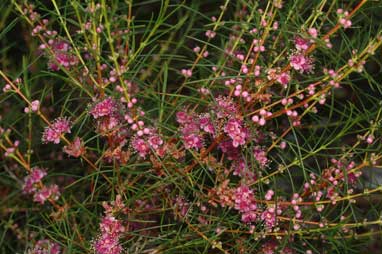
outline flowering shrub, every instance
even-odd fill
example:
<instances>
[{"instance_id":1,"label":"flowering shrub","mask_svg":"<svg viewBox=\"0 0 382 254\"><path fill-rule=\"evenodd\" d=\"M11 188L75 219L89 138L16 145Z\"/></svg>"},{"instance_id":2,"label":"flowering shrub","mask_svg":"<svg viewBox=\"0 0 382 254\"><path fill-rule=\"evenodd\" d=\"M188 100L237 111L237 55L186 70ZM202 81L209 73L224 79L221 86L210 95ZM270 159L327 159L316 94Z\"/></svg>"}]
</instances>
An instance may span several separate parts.
<instances>
[{"instance_id":1,"label":"flowering shrub","mask_svg":"<svg viewBox=\"0 0 382 254\"><path fill-rule=\"evenodd\" d=\"M15 1L0 5L5 14L0 24L0 40L3 46L0 73L2 78L0 140L1 162L0 193L1 199L0 250L6 253L29 253L38 254L85 253L108 254L136 253L359 253L379 247L376 238L381 235L381 199L382 182L378 172L382 164L381 47L382 42L381 25L374 21L380 19L382 4L377 1L280 1L215 1L204 3L197 1L53 1L45 6L40 1Z\"/></svg>"}]
</instances>

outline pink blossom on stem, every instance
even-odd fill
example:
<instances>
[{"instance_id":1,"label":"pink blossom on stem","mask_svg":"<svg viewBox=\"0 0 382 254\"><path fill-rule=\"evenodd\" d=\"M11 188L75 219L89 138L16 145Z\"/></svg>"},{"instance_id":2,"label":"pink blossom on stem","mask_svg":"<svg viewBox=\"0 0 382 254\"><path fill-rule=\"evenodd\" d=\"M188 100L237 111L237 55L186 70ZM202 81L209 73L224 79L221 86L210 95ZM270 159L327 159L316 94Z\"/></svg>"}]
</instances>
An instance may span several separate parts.
<instances>
[{"instance_id":1,"label":"pink blossom on stem","mask_svg":"<svg viewBox=\"0 0 382 254\"><path fill-rule=\"evenodd\" d=\"M300 37L296 37L294 41L295 42L295 46L298 51L304 51L308 49L310 45L309 41Z\"/></svg>"},{"instance_id":2,"label":"pink blossom on stem","mask_svg":"<svg viewBox=\"0 0 382 254\"><path fill-rule=\"evenodd\" d=\"M44 186L44 187L34 194L34 201L38 203L43 204L49 199L56 200L59 198L60 194L58 187L56 184L55 184L48 186Z\"/></svg>"},{"instance_id":3,"label":"pink blossom on stem","mask_svg":"<svg viewBox=\"0 0 382 254\"><path fill-rule=\"evenodd\" d=\"M243 127L241 121L237 119L229 119L224 128L224 132L228 134L232 140L232 143L234 147L238 147L240 145L244 145L246 142L246 140L249 135L247 128Z\"/></svg>"},{"instance_id":4,"label":"pink blossom on stem","mask_svg":"<svg viewBox=\"0 0 382 254\"><path fill-rule=\"evenodd\" d=\"M253 151L254 157L261 167L265 167L267 165L268 161L267 155L265 151L258 146L256 146Z\"/></svg>"},{"instance_id":5,"label":"pink blossom on stem","mask_svg":"<svg viewBox=\"0 0 382 254\"><path fill-rule=\"evenodd\" d=\"M29 252L27 253L34 254L60 254L61 252L61 248L58 244L46 239L42 240L37 241L33 249Z\"/></svg>"},{"instance_id":6,"label":"pink blossom on stem","mask_svg":"<svg viewBox=\"0 0 382 254\"><path fill-rule=\"evenodd\" d=\"M189 149L193 148L197 149L201 149L199 148L203 147L202 137L196 134L192 133L183 136L183 140L186 148Z\"/></svg>"},{"instance_id":7,"label":"pink blossom on stem","mask_svg":"<svg viewBox=\"0 0 382 254\"><path fill-rule=\"evenodd\" d=\"M93 248L97 254L119 254L124 250L119 242L122 233L125 232L125 228L122 224L121 221L112 216L106 215L108 216L103 217L100 226L100 231L101 231L100 235L93 243Z\"/></svg>"},{"instance_id":8,"label":"pink blossom on stem","mask_svg":"<svg viewBox=\"0 0 382 254\"><path fill-rule=\"evenodd\" d=\"M111 97L107 97L107 98L96 104L90 111L90 113L95 119L106 116L110 116L115 113L118 109L116 101L112 98Z\"/></svg>"},{"instance_id":9,"label":"pink blossom on stem","mask_svg":"<svg viewBox=\"0 0 382 254\"><path fill-rule=\"evenodd\" d=\"M52 142L56 144L60 143L60 136L66 133L70 133L71 124L68 118L62 117L59 118L55 119L55 120L51 126L45 128L42 138L43 143L45 143Z\"/></svg>"},{"instance_id":10,"label":"pink blossom on stem","mask_svg":"<svg viewBox=\"0 0 382 254\"><path fill-rule=\"evenodd\" d=\"M74 157L78 158L79 157L85 153L85 147L83 142L80 137L76 137L72 143L66 146L64 146L63 151L67 154Z\"/></svg>"},{"instance_id":11,"label":"pink blossom on stem","mask_svg":"<svg viewBox=\"0 0 382 254\"><path fill-rule=\"evenodd\" d=\"M29 175L24 178L23 192L29 194L30 194L36 191L36 189L35 184L42 180L47 174L46 170L38 167L34 167Z\"/></svg>"},{"instance_id":12,"label":"pink blossom on stem","mask_svg":"<svg viewBox=\"0 0 382 254\"><path fill-rule=\"evenodd\" d=\"M163 141L159 135L155 133L152 133L148 138L148 142L151 147L156 150L157 149L163 144Z\"/></svg>"},{"instance_id":13,"label":"pink blossom on stem","mask_svg":"<svg viewBox=\"0 0 382 254\"><path fill-rule=\"evenodd\" d=\"M214 135L215 133L215 129L211 119L209 115L210 114L204 114L206 115L202 115L199 120L200 128L206 132L211 134Z\"/></svg>"},{"instance_id":14,"label":"pink blossom on stem","mask_svg":"<svg viewBox=\"0 0 382 254\"><path fill-rule=\"evenodd\" d=\"M51 57L50 61L48 62L48 66L51 70L56 71L58 71L60 66L67 68L78 64L78 58L71 52L72 48L71 47L67 42L60 40L55 40L51 39L48 43L50 44L51 50L53 52L53 56L48 55Z\"/></svg>"},{"instance_id":15,"label":"pink blossom on stem","mask_svg":"<svg viewBox=\"0 0 382 254\"><path fill-rule=\"evenodd\" d=\"M150 147L149 145L144 139L140 138L135 138L132 142L132 146L136 152L137 152L140 157L145 158L146 156L150 151Z\"/></svg>"},{"instance_id":16,"label":"pink blossom on stem","mask_svg":"<svg viewBox=\"0 0 382 254\"><path fill-rule=\"evenodd\" d=\"M241 220L245 223L250 223L255 221L256 219L256 214L257 206L254 195L253 190L251 190L248 186L244 185L242 185L235 190L234 199L235 200L235 204L234 208L239 211L242 215Z\"/></svg>"},{"instance_id":17,"label":"pink blossom on stem","mask_svg":"<svg viewBox=\"0 0 382 254\"><path fill-rule=\"evenodd\" d=\"M290 60L290 64L293 68L301 73L307 72L311 72L313 69L313 60L307 56L301 53L295 53L291 55L289 59Z\"/></svg>"},{"instance_id":18,"label":"pink blossom on stem","mask_svg":"<svg viewBox=\"0 0 382 254\"><path fill-rule=\"evenodd\" d=\"M290 79L290 74L288 72L285 72L281 73L279 76L278 74L277 81L277 82L283 85L285 89L287 87L288 83L289 83L291 78Z\"/></svg>"},{"instance_id":19,"label":"pink blossom on stem","mask_svg":"<svg viewBox=\"0 0 382 254\"><path fill-rule=\"evenodd\" d=\"M310 28L309 27L308 32L313 38L317 38L318 34L318 32L316 28Z\"/></svg>"},{"instance_id":20,"label":"pink blossom on stem","mask_svg":"<svg viewBox=\"0 0 382 254\"><path fill-rule=\"evenodd\" d=\"M270 229L271 228L273 228L276 224L276 212L275 208L271 207L267 209L261 214L261 218L264 222L266 227Z\"/></svg>"}]
</instances>

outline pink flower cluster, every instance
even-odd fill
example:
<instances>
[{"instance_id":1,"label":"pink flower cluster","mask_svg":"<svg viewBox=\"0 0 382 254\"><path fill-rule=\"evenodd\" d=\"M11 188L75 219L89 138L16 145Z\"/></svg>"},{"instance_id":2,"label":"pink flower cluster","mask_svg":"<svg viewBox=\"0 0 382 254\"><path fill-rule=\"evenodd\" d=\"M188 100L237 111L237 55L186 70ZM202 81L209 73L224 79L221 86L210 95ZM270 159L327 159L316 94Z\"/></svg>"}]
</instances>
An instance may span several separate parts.
<instances>
[{"instance_id":1,"label":"pink flower cluster","mask_svg":"<svg viewBox=\"0 0 382 254\"><path fill-rule=\"evenodd\" d=\"M192 76L192 69L182 69L181 72L184 77L188 78Z\"/></svg>"},{"instance_id":2,"label":"pink flower cluster","mask_svg":"<svg viewBox=\"0 0 382 254\"><path fill-rule=\"evenodd\" d=\"M37 190L36 185L36 183L40 182L47 174L46 170L41 168L35 167L33 167L29 175L24 178L23 192L27 194L29 194L33 193Z\"/></svg>"},{"instance_id":3,"label":"pink flower cluster","mask_svg":"<svg viewBox=\"0 0 382 254\"><path fill-rule=\"evenodd\" d=\"M229 181L228 179L223 181L220 185L214 188L210 189L208 194L210 198L209 203L213 205L215 208L218 205L216 201L217 199L222 208L223 207L234 207L235 203L235 189L229 187Z\"/></svg>"},{"instance_id":4,"label":"pink flower cluster","mask_svg":"<svg viewBox=\"0 0 382 254\"><path fill-rule=\"evenodd\" d=\"M190 115L185 112L181 111L176 113L177 121L180 125L181 123L181 129L182 137L184 144L187 149L193 149L191 148L200 149L203 145L203 138L200 132L200 124L199 119L195 116Z\"/></svg>"},{"instance_id":5,"label":"pink flower cluster","mask_svg":"<svg viewBox=\"0 0 382 254\"><path fill-rule=\"evenodd\" d=\"M73 54L71 46L66 42L62 40L56 39L49 39L48 43L50 47L53 52L53 58L48 62L48 66L51 70L56 71L60 70L60 66L67 68L74 66L78 64L78 58ZM44 43L39 48L43 49L47 47ZM50 53L52 52L47 52Z\"/></svg>"},{"instance_id":6,"label":"pink flower cluster","mask_svg":"<svg viewBox=\"0 0 382 254\"><path fill-rule=\"evenodd\" d=\"M294 43L295 41L295 46L297 50L301 52L301 51L305 51L309 48L310 44L309 40L304 39L300 37L296 37Z\"/></svg>"},{"instance_id":7,"label":"pink flower cluster","mask_svg":"<svg viewBox=\"0 0 382 254\"><path fill-rule=\"evenodd\" d=\"M117 131L122 119L123 119L120 113L120 106L112 97L108 97L97 103L90 109L89 113L97 120L98 130L100 134L105 135L111 132L115 132Z\"/></svg>"},{"instance_id":8,"label":"pink flower cluster","mask_svg":"<svg viewBox=\"0 0 382 254\"><path fill-rule=\"evenodd\" d=\"M97 119L101 117L110 116L114 114L115 114L118 109L116 101L111 97L107 97L107 98L97 103L89 112L95 119Z\"/></svg>"},{"instance_id":9,"label":"pink flower cluster","mask_svg":"<svg viewBox=\"0 0 382 254\"><path fill-rule=\"evenodd\" d=\"M291 67L301 73L308 72L308 73L313 71L314 66L313 65L313 59L305 54L305 52L310 46L310 42L307 40L300 37L296 37L295 40L295 46L297 51L291 54L289 58Z\"/></svg>"},{"instance_id":10,"label":"pink flower cluster","mask_svg":"<svg viewBox=\"0 0 382 254\"><path fill-rule=\"evenodd\" d=\"M362 172L354 169L355 165L355 162L346 163L340 160L332 159L331 161L334 165L324 170L321 177L323 181L319 179L316 175L310 173L310 180L304 184L304 188L305 192L310 194L310 195L315 201L319 201L324 195L326 192L326 197L332 201L332 205L336 203L336 199L340 197L341 193L344 189L344 186L347 186L347 192L350 193L354 191L351 187L355 185L357 179L361 176ZM322 210L324 206L319 206L317 210Z\"/></svg>"},{"instance_id":11,"label":"pink flower cluster","mask_svg":"<svg viewBox=\"0 0 382 254\"><path fill-rule=\"evenodd\" d=\"M59 198L60 194L58 186L59 185L53 184L48 186L43 186L39 191L34 194L34 201L38 203L43 204L49 199L56 200Z\"/></svg>"},{"instance_id":12,"label":"pink flower cluster","mask_svg":"<svg viewBox=\"0 0 382 254\"><path fill-rule=\"evenodd\" d=\"M42 240L37 241L33 249L29 252L27 253L34 254L60 254L61 252L61 248L58 244L46 239Z\"/></svg>"},{"instance_id":13,"label":"pink flower cluster","mask_svg":"<svg viewBox=\"0 0 382 254\"><path fill-rule=\"evenodd\" d=\"M42 142L45 143L52 142L56 144L60 143L60 136L66 133L70 133L71 125L69 119L62 117L59 118L55 119L55 120L50 126L45 128L44 133L43 131Z\"/></svg>"},{"instance_id":14,"label":"pink flower cluster","mask_svg":"<svg viewBox=\"0 0 382 254\"><path fill-rule=\"evenodd\" d=\"M235 202L234 208L240 212L241 214L241 219L244 223L248 223L255 222L257 217L256 210L257 212L257 205L253 191L248 186L242 185L235 190L234 198Z\"/></svg>"},{"instance_id":15,"label":"pink flower cluster","mask_svg":"<svg viewBox=\"0 0 382 254\"><path fill-rule=\"evenodd\" d=\"M244 126L244 121L234 116L237 110L235 105L231 99L227 97L220 97L216 98L216 102L209 106L209 110L214 112L213 118L210 113L192 114L182 111L176 113L177 121L181 126L182 139L187 149L195 148L196 149L200 149L203 145L204 138L202 134L209 134L213 137L215 137L216 133L224 131L231 139L230 143L234 149L245 144L249 138L249 129ZM223 147L224 150L228 150ZM216 128L218 126L221 128Z\"/></svg>"},{"instance_id":16,"label":"pink flower cluster","mask_svg":"<svg viewBox=\"0 0 382 254\"><path fill-rule=\"evenodd\" d=\"M151 149L152 149L157 152L158 156L163 156L163 151L160 149L164 143L161 137L156 133L154 129L146 128L144 128L141 135L141 132L137 133L137 135L133 138L131 143L133 148L137 152L140 157L145 158L148 153L150 153Z\"/></svg>"},{"instance_id":17,"label":"pink flower cluster","mask_svg":"<svg viewBox=\"0 0 382 254\"><path fill-rule=\"evenodd\" d=\"M280 68L272 68L268 70L267 76L268 80L274 80L281 84L285 88L287 88L287 86L289 83L291 79L291 77L289 71L284 71L282 72Z\"/></svg>"},{"instance_id":18,"label":"pink flower cluster","mask_svg":"<svg viewBox=\"0 0 382 254\"><path fill-rule=\"evenodd\" d=\"M42 185L41 181L47 174L45 169L37 168L39 167L34 167L29 175L24 178L23 192L27 194L34 194L34 201L43 204L49 199L56 200L59 198L60 194L58 186L54 184L48 186Z\"/></svg>"},{"instance_id":19,"label":"pink flower cluster","mask_svg":"<svg viewBox=\"0 0 382 254\"><path fill-rule=\"evenodd\" d=\"M231 117L237 114L238 112L237 106L235 104L229 97L226 97L220 96L215 99L216 103L216 104L212 106L212 109L215 113L218 118L222 118Z\"/></svg>"},{"instance_id":20,"label":"pink flower cluster","mask_svg":"<svg viewBox=\"0 0 382 254\"><path fill-rule=\"evenodd\" d=\"M229 140L225 141L224 141L219 144L219 149L226 155L228 160L235 160L239 159L240 155L240 150L238 147L234 147L231 141Z\"/></svg>"},{"instance_id":21,"label":"pink flower cluster","mask_svg":"<svg viewBox=\"0 0 382 254\"><path fill-rule=\"evenodd\" d=\"M282 72L277 78L277 82L283 85L285 89L286 87L287 89L287 86L291 79L289 72Z\"/></svg>"},{"instance_id":22,"label":"pink flower cluster","mask_svg":"<svg viewBox=\"0 0 382 254\"><path fill-rule=\"evenodd\" d=\"M107 215L101 219L100 228L101 233L99 237L94 241L93 246L94 249L97 254L119 254L124 250L119 242L122 233L125 232L125 228L122 224L121 221L110 215Z\"/></svg>"},{"instance_id":23,"label":"pink flower cluster","mask_svg":"<svg viewBox=\"0 0 382 254\"><path fill-rule=\"evenodd\" d=\"M301 73L308 72L312 72L313 68L313 62L312 58L309 57L304 55L305 54L300 52L296 52L292 54L289 56L290 64L293 68Z\"/></svg>"},{"instance_id":24,"label":"pink flower cluster","mask_svg":"<svg viewBox=\"0 0 382 254\"><path fill-rule=\"evenodd\" d=\"M30 107L25 107L24 110L25 113L29 113L30 111L35 112L37 112L39 109L40 105L40 101L38 100L34 100L33 102L32 100Z\"/></svg>"},{"instance_id":25,"label":"pink flower cluster","mask_svg":"<svg viewBox=\"0 0 382 254\"><path fill-rule=\"evenodd\" d=\"M261 168L264 168L268 163L267 153L262 149L258 146L256 146L253 151L254 157L259 164Z\"/></svg>"},{"instance_id":26,"label":"pink flower cluster","mask_svg":"<svg viewBox=\"0 0 382 254\"><path fill-rule=\"evenodd\" d=\"M63 151L67 154L74 157L78 158L79 157L85 153L85 147L83 142L81 138L77 137L76 137L72 143L66 146L64 146Z\"/></svg>"},{"instance_id":27,"label":"pink flower cluster","mask_svg":"<svg viewBox=\"0 0 382 254\"><path fill-rule=\"evenodd\" d=\"M266 209L261 213L261 221L262 219L267 229L271 229L276 226L276 212L279 216L281 214L281 210L274 207L270 207Z\"/></svg>"},{"instance_id":28,"label":"pink flower cluster","mask_svg":"<svg viewBox=\"0 0 382 254\"><path fill-rule=\"evenodd\" d=\"M237 147L240 145L244 145L249 137L249 131L247 128L243 127L243 124L241 120L237 119L229 119L224 127L224 132L228 134L228 136L232 139L232 143L233 147Z\"/></svg>"},{"instance_id":29,"label":"pink flower cluster","mask_svg":"<svg viewBox=\"0 0 382 254\"><path fill-rule=\"evenodd\" d=\"M123 249L120 243L120 239L122 235L126 230L126 226L123 226L122 221L115 218L113 214L116 213L122 213L127 214L128 210L125 206L120 195L117 195L115 201L109 202L111 203L104 202L103 206L105 210L105 216L101 220L100 225L100 234L93 242L92 246L94 249L96 254L118 254L122 253Z\"/></svg>"},{"instance_id":30,"label":"pink flower cluster","mask_svg":"<svg viewBox=\"0 0 382 254\"><path fill-rule=\"evenodd\" d=\"M294 193L291 200L291 204L293 205L293 209L295 213L295 218L299 219L300 217L301 219L302 213L302 212L299 205L298 204L298 203L303 201L303 200L298 193ZM317 198L319 199L316 199L317 202L320 198Z\"/></svg>"},{"instance_id":31,"label":"pink flower cluster","mask_svg":"<svg viewBox=\"0 0 382 254\"><path fill-rule=\"evenodd\" d=\"M130 150L125 152L122 148L128 143L128 137L131 137L130 147L142 158L145 158L151 151L155 151L161 158L166 152L163 148L164 141L154 128L150 127L146 127L145 122L139 118L145 114L142 110L133 111L132 108L137 102L137 98L132 98L130 102L127 102L124 97L120 98L122 102L126 102L126 106L122 103L118 103L113 97L107 97L93 106L88 112L97 120L98 128L98 132L102 135L108 135L109 148L105 157L109 162L113 159L119 160L121 162L126 162L129 156ZM132 84L129 83L128 87L132 88ZM121 86L119 90L123 89Z\"/></svg>"}]
</instances>

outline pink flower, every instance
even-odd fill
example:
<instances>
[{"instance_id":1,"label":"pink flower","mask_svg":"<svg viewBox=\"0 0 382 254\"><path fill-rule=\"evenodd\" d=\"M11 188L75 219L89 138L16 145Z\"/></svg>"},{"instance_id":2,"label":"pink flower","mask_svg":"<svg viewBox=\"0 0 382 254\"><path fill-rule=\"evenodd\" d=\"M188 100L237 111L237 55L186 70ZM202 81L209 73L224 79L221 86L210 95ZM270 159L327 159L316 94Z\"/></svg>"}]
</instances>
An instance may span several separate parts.
<instances>
[{"instance_id":1,"label":"pink flower","mask_svg":"<svg viewBox=\"0 0 382 254\"><path fill-rule=\"evenodd\" d=\"M277 81L278 82L284 86L286 88L288 84L290 81L290 74L288 72L285 72L281 73L279 76L278 74Z\"/></svg>"},{"instance_id":2,"label":"pink flower","mask_svg":"<svg viewBox=\"0 0 382 254\"><path fill-rule=\"evenodd\" d=\"M177 210L179 215L183 218L186 216L188 211L190 207L190 205L184 197L178 196L177 196L175 200L175 204L176 210Z\"/></svg>"},{"instance_id":3,"label":"pink flower","mask_svg":"<svg viewBox=\"0 0 382 254\"><path fill-rule=\"evenodd\" d=\"M119 254L123 251L122 247L119 242L119 239L107 234L103 235L102 235L93 243L93 247L96 253L97 254Z\"/></svg>"},{"instance_id":4,"label":"pink flower","mask_svg":"<svg viewBox=\"0 0 382 254\"><path fill-rule=\"evenodd\" d=\"M50 61L48 62L48 66L51 70L56 71L58 71L60 66L67 68L78 64L78 58L71 52L70 52L72 49L70 45L64 41L60 40L52 40L48 43L51 44L51 49L53 52L53 57L49 55L49 57L51 57Z\"/></svg>"},{"instance_id":5,"label":"pink flower","mask_svg":"<svg viewBox=\"0 0 382 254\"><path fill-rule=\"evenodd\" d=\"M31 109L33 112L37 112L39 110L40 102L39 100L35 100L31 102Z\"/></svg>"},{"instance_id":6,"label":"pink flower","mask_svg":"<svg viewBox=\"0 0 382 254\"><path fill-rule=\"evenodd\" d=\"M246 128L242 127L242 124L240 120L236 119L229 119L224 128L224 132L228 134L231 137L233 146L236 147L238 147L240 145L244 145L248 136L248 131Z\"/></svg>"},{"instance_id":7,"label":"pink flower","mask_svg":"<svg viewBox=\"0 0 382 254\"><path fill-rule=\"evenodd\" d=\"M264 222L267 228L273 228L276 224L276 219L275 208L272 207L267 209L261 214L261 218Z\"/></svg>"},{"instance_id":8,"label":"pink flower","mask_svg":"<svg viewBox=\"0 0 382 254\"><path fill-rule=\"evenodd\" d=\"M275 241L270 240L270 241L265 242L262 246L260 254L293 254L294 252L291 248L287 247L280 248L282 246Z\"/></svg>"},{"instance_id":9,"label":"pink flower","mask_svg":"<svg viewBox=\"0 0 382 254\"><path fill-rule=\"evenodd\" d=\"M98 103L90 110L90 114L96 119L105 116L110 116L115 113L118 109L117 104L113 98L109 97Z\"/></svg>"},{"instance_id":10,"label":"pink flower","mask_svg":"<svg viewBox=\"0 0 382 254\"><path fill-rule=\"evenodd\" d=\"M267 155L265 151L263 150L258 146L256 146L253 151L254 157L258 163L259 163L261 167L265 167L267 165L268 161Z\"/></svg>"},{"instance_id":11,"label":"pink flower","mask_svg":"<svg viewBox=\"0 0 382 254\"><path fill-rule=\"evenodd\" d=\"M253 192L248 186L242 185L235 190L234 198L235 202L235 204L234 208L239 211L242 215L241 220L245 223L250 223L255 221L257 216L256 215L257 206Z\"/></svg>"},{"instance_id":12,"label":"pink flower","mask_svg":"<svg viewBox=\"0 0 382 254\"><path fill-rule=\"evenodd\" d=\"M156 150L157 149L163 144L163 141L159 135L155 133L151 134L148 138L148 142L151 147Z\"/></svg>"},{"instance_id":13,"label":"pink flower","mask_svg":"<svg viewBox=\"0 0 382 254\"><path fill-rule=\"evenodd\" d=\"M224 128L224 130L228 135L233 136L238 133L240 133L241 129L241 122L239 120L235 119L229 119Z\"/></svg>"},{"instance_id":14,"label":"pink flower","mask_svg":"<svg viewBox=\"0 0 382 254\"><path fill-rule=\"evenodd\" d=\"M46 170L36 167L34 167L29 175L24 178L23 192L29 194L30 194L36 191L36 189L35 184L42 180L47 174Z\"/></svg>"},{"instance_id":15,"label":"pink flower","mask_svg":"<svg viewBox=\"0 0 382 254\"><path fill-rule=\"evenodd\" d=\"M199 149L204 146L203 145L203 144L201 136L198 135L193 133L188 134L184 135L183 136L183 140L186 148L189 149L196 148L194 149Z\"/></svg>"},{"instance_id":16,"label":"pink flower","mask_svg":"<svg viewBox=\"0 0 382 254\"><path fill-rule=\"evenodd\" d=\"M265 195L265 200L271 200L274 194L274 191L272 190L268 190L266 194Z\"/></svg>"},{"instance_id":17,"label":"pink flower","mask_svg":"<svg viewBox=\"0 0 382 254\"><path fill-rule=\"evenodd\" d=\"M295 46L298 51L304 51L308 49L309 47L309 41L304 39L300 37L296 37L295 40Z\"/></svg>"},{"instance_id":18,"label":"pink flower","mask_svg":"<svg viewBox=\"0 0 382 254\"><path fill-rule=\"evenodd\" d=\"M231 137L232 139L232 143L234 147L238 147L240 145L244 145L246 142L247 133L245 132L242 132L238 133L238 134Z\"/></svg>"},{"instance_id":19,"label":"pink flower","mask_svg":"<svg viewBox=\"0 0 382 254\"><path fill-rule=\"evenodd\" d=\"M32 251L27 253L36 254L59 254L61 253L61 249L59 245L58 244L46 239L42 240L39 240L35 245Z\"/></svg>"},{"instance_id":20,"label":"pink flower","mask_svg":"<svg viewBox=\"0 0 382 254\"><path fill-rule=\"evenodd\" d=\"M100 229L102 234L107 234L115 237L119 235L125 231L125 227L122 225L121 221L117 220L115 217L111 216L107 216L103 217L101 222L100 225Z\"/></svg>"},{"instance_id":21,"label":"pink flower","mask_svg":"<svg viewBox=\"0 0 382 254\"><path fill-rule=\"evenodd\" d=\"M237 160L233 162L232 167L234 170L233 175L243 176L245 172L246 170L247 172L247 166L244 160L242 159L238 160L237 162Z\"/></svg>"},{"instance_id":22,"label":"pink flower","mask_svg":"<svg viewBox=\"0 0 382 254\"><path fill-rule=\"evenodd\" d=\"M240 150L236 147L234 147L231 141L224 141L219 144L219 147L223 153L225 153L227 157L227 159L232 160L236 160L238 159L240 154Z\"/></svg>"},{"instance_id":23,"label":"pink flower","mask_svg":"<svg viewBox=\"0 0 382 254\"><path fill-rule=\"evenodd\" d=\"M185 123L183 127L181 128L182 136L183 141L185 146L188 150L193 148L198 149L202 147L203 145L203 139L201 135L200 134L200 130L199 119L197 118L193 118L190 116L184 113L180 112L178 112L177 117L178 122L180 122Z\"/></svg>"},{"instance_id":24,"label":"pink flower","mask_svg":"<svg viewBox=\"0 0 382 254\"><path fill-rule=\"evenodd\" d=\"M84 154L85 153L85 149L83 141L78 137L76 137L72 143L67 146L64 146L63 151L69 155L77 158Z\"/></svg>"},{"instance_id":25,"label":"pink flower","mask_svg":"<svg viewBox=\"0 0 382 254\"><path fill-rule=\"evenodd\" d=\"M139 156L143 158L145 158L148 153L150 152L150 148L149 145L144 139L140 138L136 138L132 141L132 145L135 151L138 152Z\"/></svg>"},{"instance_id":26,"label":"pink flower","mask_svg":"<svg viewBox=\"0 0 382 254\"><path fill-rule=\"evenodd\" d=\"M34 201L40 203L40 204L44 204L46 200L51 199L56 200L59 198L60 194L58 187L56 184L52 184L54 185L46 186L45 186L40 190L34 194Z\"/></svg>"},{"instance_id":27,"label":"pink flower","mask_svg":"<svg viewBox=\"0 0 382 254\"><path fill-rule=\"evenodd\" d=\"M206 115L201 116L199 120L200 128L204 130L204 131L213 135L215 134L215 129L213 125L210 117L209 114L204 114Z\"/></svg>"},{"instance_id":28,"label":"pink flower","mask_svg":"<svg viewBox=\"0 0 382 254\"><path fill-rule=\"evenodd\" d=\"M56 119L55 119L54 123L50 126L45 128L42 138L43 143L45 143L52 142L56 144L60 143L60 136L66 133L70 133L71 124L69 120L66 118L61 117Z\"/></svg>"},{"instance_id":29,"label":"pink flower","mask_svg":"<svg viewBox=\"0 0 382 254\"><path fill-rule=\"evenodd\" d=\"M313 38L317 38L318 34L318 32L316 28L310 28L309 27L308 32Z\"/></svg>"},{"instance_id":30,"label":"pink flower","mask_svg":"<svg viewBox=\"0 0 382 254\"><path fill-rule=\"evenodd\" d=\"M293 68L301 73L306 72L310 72L313 70L312 59L308 57L303 54L299 53L295 53L290 56L290 64Z\"/></svg>"},{"instance_id":31,"label":"pink flower","mask_svg":"<svg viewBox=\"0 0 382 254\"><path fill-rule=\"evenodd\" d=\"M192 117L185 112L184 111L180 111L176 113L176 119L179 124L186 124L191 122L192 121Z\"/></svg>"},{"instance_id":32,"label":"pink flower","mask_svg":"<svg viewBox=\"0 0 382 254\"><path fill-rule=\"evenodd\" d=\"M213 106L213 110L215 111L216 115L218 118L222 118L231 116L236 115L237 111L238 111L236 106L232 100L231 98L221 96L216 99L216 105Z\"/></svg>"},{"instance_id":33,"label":"pink flower","mask_svg":"<svg viewBox=\"0 0 382 254\"><path fill-rule=\"evenodd\" d=\"M99 133L104 134L102 135L115 131L119 130L121 129L116 127L118 127L120 123L120 119L121 119L118 115L114 114L115 115L106 116L99 119L98 120L97 124Z\"/></svg>"},{"instance_id":34,"label":"pink flower","mask_svg":"<svg viewBox=\"0 0 382 254\"><path fill-rule=\"evenodd\" d=\"M100 229L101 233L99 237L94 241L93 246L94 249L97 254L120 254L123 249L119 242L122 233L125 232L125 228L122 224L121 221L112 216L106 215L108 216L103 217L100 224Z\"/></svg>"}]
</instances>

